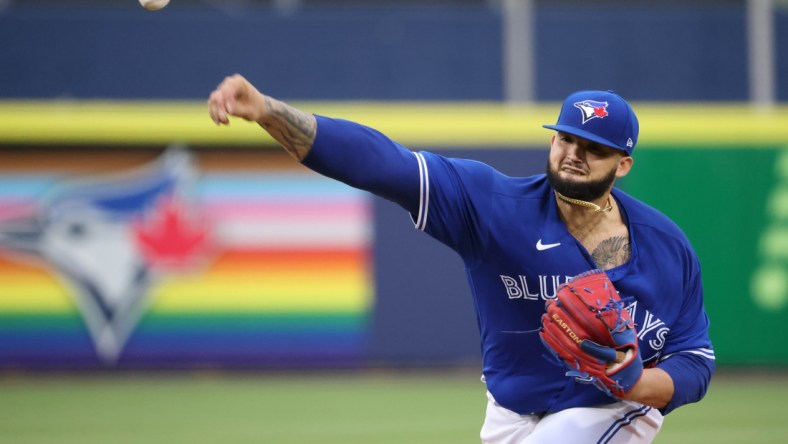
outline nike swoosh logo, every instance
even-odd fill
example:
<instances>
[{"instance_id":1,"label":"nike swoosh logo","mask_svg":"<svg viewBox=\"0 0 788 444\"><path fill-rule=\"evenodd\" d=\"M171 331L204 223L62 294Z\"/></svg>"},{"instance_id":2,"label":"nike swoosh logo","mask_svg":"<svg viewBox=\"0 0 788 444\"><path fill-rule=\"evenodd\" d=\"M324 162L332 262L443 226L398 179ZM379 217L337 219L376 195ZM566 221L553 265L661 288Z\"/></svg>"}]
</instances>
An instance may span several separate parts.
<instances>
[{"instance_id":1,"label":"nike swoosh logo","mask_svg":"<svg viewBox=\"0 0 788 444\"><path fill-rule=\"evenodd\" d=\"M542 244L542 240L540 239L539 239L536 245L536 247L538 251L542 251L550 249L561 245L560 243L546 244Z\"/></svg>"}]
</instances>

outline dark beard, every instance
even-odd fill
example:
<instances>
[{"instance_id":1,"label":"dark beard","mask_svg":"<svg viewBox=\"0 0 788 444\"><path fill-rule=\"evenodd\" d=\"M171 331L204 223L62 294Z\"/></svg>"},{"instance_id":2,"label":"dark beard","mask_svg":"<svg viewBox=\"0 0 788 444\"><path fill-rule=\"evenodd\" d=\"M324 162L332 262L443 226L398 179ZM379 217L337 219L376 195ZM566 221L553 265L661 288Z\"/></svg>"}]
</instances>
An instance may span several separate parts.
<instances>
[{"instance_id":1,"label":"dark beard","mask_svg":"<svg viewBox=\"0 0 788 444\"><path fill-rule=\"evenodd\" d=\"M558 172L551 169L549 159L546 168L546 175L551 186L559 193L567 197L590 202L600 198L609 190L615 180L616 168L612 169L606 176L596 181L580 182L562 179L558 176Z\"/></svg>"}]
</instances>

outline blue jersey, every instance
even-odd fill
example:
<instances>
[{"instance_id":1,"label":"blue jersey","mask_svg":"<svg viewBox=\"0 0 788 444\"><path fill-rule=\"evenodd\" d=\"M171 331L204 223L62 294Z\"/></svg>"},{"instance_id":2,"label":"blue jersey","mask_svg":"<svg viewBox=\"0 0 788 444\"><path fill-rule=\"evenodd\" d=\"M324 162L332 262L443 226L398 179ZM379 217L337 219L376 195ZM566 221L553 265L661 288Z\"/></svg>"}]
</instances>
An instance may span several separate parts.
<instances>
[{"instance_id":1,"label":"blue jersey","mask_svg":"<svg viewBox=\"0 0 788 444\"><path fill-rule=\"evenodd\" d=\"M412 214L416 227L453 249L462 257L474 301L481 340L484 376L489 391L501 406L521 414L552 412L572 407L601 405L617 401L593 387L565 376L566 369L550 359L538 336L545 301L555 297L557 287L572 276L597 267L587 249L573 237L560 219L554 193L544 175L521 178L507 176L485 164L471 160L453 159L427 152L413 153L374 130L347 122L318 117L318 137L304 164L322 173L396 201ZM675 395L664 414L687 402L697 401L704 395L713 371L714 354L708 333L699 263L691 245L680 229L663 214L615 188L613 193L629 231L631 254L628 262L606 272L623 298L633 300L628 307L636 324L641 355L645 365L663 368L674 379Z\"/></svg>"}]
</instances>

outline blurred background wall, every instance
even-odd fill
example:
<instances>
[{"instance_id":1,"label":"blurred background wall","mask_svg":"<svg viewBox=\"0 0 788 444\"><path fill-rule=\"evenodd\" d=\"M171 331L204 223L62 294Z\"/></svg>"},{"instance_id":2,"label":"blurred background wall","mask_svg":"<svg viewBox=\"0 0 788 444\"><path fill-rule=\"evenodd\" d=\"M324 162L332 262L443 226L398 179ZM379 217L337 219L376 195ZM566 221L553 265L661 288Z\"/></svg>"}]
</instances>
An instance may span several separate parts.
<instances>
[{"instance_id":1,"label":"blurred background wall","mask_svg":"<svg viewBox=\"0 0 788 444\"><path fill-rule=\"evenodd\" d=\"M178 1L162 11L150 14L132 0L31 0L23 1L3 0L2 7L0 96L12 98L50 98L191 99L202 98L226 74L239 71L263 84L270 92L289 99L371 100L501 100L506 98L506 57L519 58L531 55L535 100L561 100L568 91L603 83L634 100L739 101L748 99L748 57L747 2L741 0L697 1L542 1L526 0L382 1L282 0ZM529 5L526 36L532 46L513 57L505 45L506 26L517 27L522 4ZM779 6L772 11L775 33L773 54L785 53L788 14ZM776 98L788 100L785 57L776 59Z\"/></svg>"},{"instance_id":2,"label":"blurred background wall","mask_svg":"<svg viewBox=\"0 0 788 444\"><path fill-rule=\"evenodd\" d=\"M479 365L480 357L475 317L460 260L444 247L413 229L407 213L390 203L316 176L289 159L259 129L236 122L228 129L214 129L203 106L208 94L225 75L240 72L266 92L317 113L352 118L383 130L410 147L483 160L514 176L542 172L549 135L539 125L555 120L561 99L574 89L614 89L637 104L642 126L635 170L619 186L674 218L685 229L703 262L707 304L719 365L788 365L788 351L774 348L754 334L757 324L771 324L776 336L788 333L788 65L788 8L781 1L529 1L525 0L385 1L342 0L214 1L175 0L161 12L146 12L134 0L0 0L0 367L5 369L298 368Z\"/></svg>"}]
</instances>

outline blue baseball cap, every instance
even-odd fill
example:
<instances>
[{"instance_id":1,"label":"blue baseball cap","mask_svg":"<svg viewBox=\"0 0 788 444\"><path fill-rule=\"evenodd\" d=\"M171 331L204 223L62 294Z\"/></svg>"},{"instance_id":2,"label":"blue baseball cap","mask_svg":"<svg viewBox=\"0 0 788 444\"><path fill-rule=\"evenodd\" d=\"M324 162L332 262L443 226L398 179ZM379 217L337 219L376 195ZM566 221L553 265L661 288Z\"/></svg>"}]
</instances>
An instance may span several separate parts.
<instances>
[{"instance_id":1,"label":"blue baseball cap","mask_svg":"<svg viewBox=\"0 0 788 444\"><path fill-rule=\"evenodd\" d=\"M556 125L543 125L543 127L573 135L607 146L623 151L630 156L637 142L639 127L638 120L631 106L621 97L612 91L579 91L569 95L564 102Z\"/></svg>"}]
</instances>

